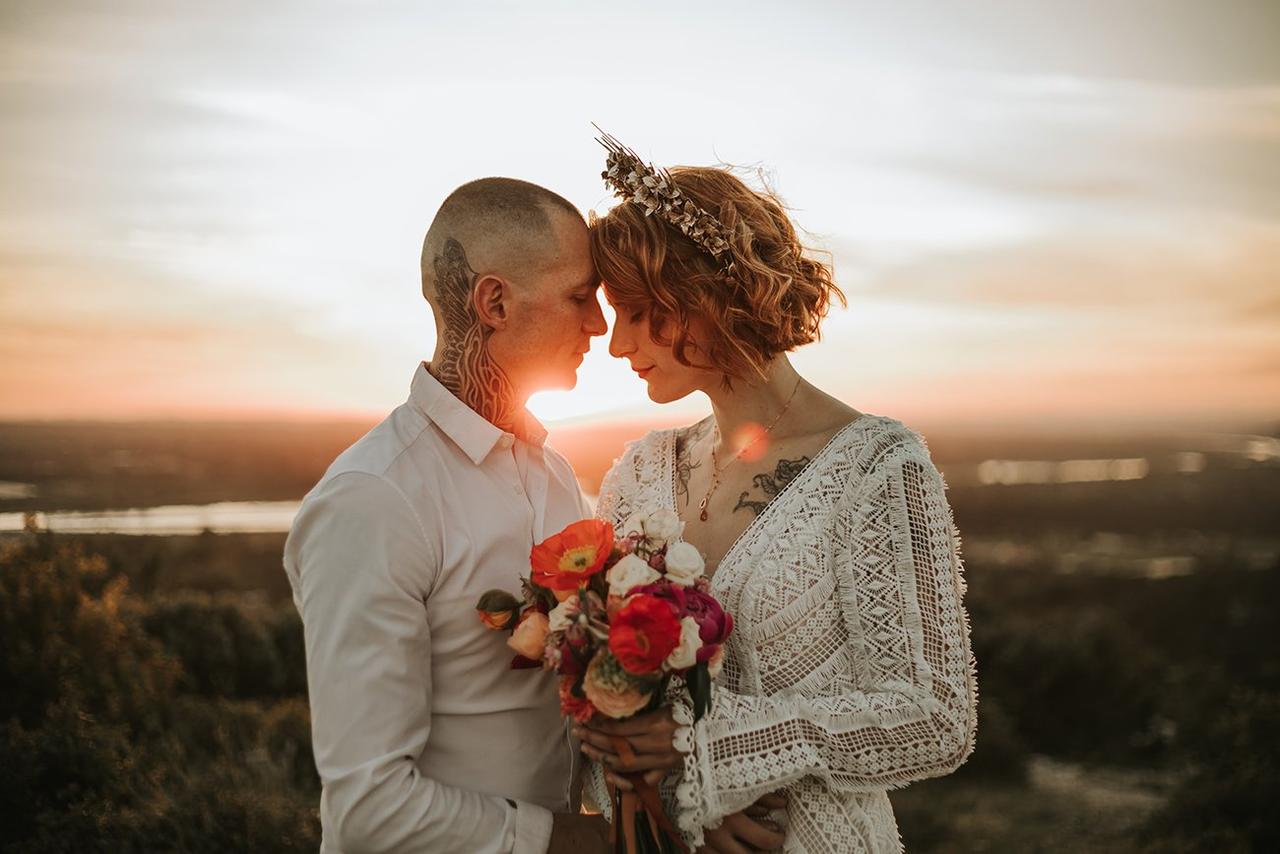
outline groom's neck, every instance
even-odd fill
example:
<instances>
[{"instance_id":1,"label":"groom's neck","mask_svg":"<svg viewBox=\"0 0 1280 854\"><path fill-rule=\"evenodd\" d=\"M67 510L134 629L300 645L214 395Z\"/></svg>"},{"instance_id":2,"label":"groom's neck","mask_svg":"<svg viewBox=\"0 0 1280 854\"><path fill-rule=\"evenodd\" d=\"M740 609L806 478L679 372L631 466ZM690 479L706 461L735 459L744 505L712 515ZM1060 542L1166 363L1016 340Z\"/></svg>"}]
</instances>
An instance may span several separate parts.
<instances>
[{"instance_id":1,"label":"groom's neck","mask_svg":"<svg viewBox=\"0 0 1280 854\"><path fill-rule=\"evenodd\" d=\"M488 353L482 341L463 342L456 347L445 346L442 352L438 351L429 366L430 373L455 397L488 421L503 430L524 438L527 431L524 400L501 368Z\"/></svg>"},{"instance_id":2,"label":"groom's neck","mask_svg":"<svg viewBox=\"0 0 1280 854\"><path fill-rule=\"evenodd\" d=\"M492 329L482 322L472 302L472 291L475 286L476 275L460 242L449 237L432 260L438 331L437 345L429 370L436 379L458 399L500 429L525 437L524 399L491 353Z\"/></svg>"}]
</instances>

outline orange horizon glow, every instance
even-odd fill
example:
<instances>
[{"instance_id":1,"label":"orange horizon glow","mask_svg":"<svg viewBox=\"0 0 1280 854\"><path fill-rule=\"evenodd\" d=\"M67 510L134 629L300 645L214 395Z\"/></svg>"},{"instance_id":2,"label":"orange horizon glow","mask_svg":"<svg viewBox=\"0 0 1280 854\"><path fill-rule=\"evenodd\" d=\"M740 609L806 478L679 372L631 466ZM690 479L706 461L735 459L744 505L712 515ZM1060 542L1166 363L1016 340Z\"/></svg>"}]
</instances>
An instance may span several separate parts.
<instances>
[{"instance_id":1,"label":"orange horizon glow","mask_svg":"<svg viewBox=\"0 0 1280 854\"><path fill-rule=\"evenodd\" d=\"M100 11L85 2L15 8L0 35L0 105L5 146L0 168L0 420L376 420L404 399L415 364L432 350L434 326L417 284L420 239L441 199L454 187L481 174L514 174L556 189L585 211L609 208L592 119L658 163L761 163L815 250L828 252L851 306L830 316L822 340L793 356L805 377L852 406L915 424L979 428L1275 424L1280 406L1280 57L1263 35L1280 23L1280 11L1232 12L1178 0L1150 21L1120 4L1069 16L1048 0L1029 0L1014 17L998 3L925 3L913 12L879 4L803 5L769 18L670 4L683 26L667 35L670 63L584 66L581 57L612 43L630 18L605 8L588 17L524 7L370 10L355 19L339 5L255 10L232 16L213 7ZM575 391L536 394L530 409L550 425L693 419L708 411L701 396L661 410L600 338L584 362ZM736 85L642 111L618 92L674 91L734 67ZM477 68L466 45L492 45L493 64ZM784 102L799 124L759 111ZM1209 26L1224 36L1211 46L1198 37ZM743 65L744 50L771 60Z\"/></svg>"}]
</instances>

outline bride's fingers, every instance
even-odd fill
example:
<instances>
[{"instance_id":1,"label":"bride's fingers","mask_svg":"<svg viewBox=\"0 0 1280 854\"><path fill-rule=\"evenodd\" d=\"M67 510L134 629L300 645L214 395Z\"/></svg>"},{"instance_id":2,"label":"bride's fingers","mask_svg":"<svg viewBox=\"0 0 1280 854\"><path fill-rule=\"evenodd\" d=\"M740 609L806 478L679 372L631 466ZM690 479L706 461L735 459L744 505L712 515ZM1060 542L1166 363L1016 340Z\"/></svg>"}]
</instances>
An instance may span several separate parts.
<instances>
[{"instance_id":1,"label":"bride's fingers","mask_svg":"<svg viewBox=\"0 0 1280 854\"><path fill-rule=\"evenodd\" d=\"M669 754L675 752L672 737L668 734L642 735L624 736L635 754ZM606 753L617 753L617 747L614 742L615 736L603 735L588 729L573 731L584 747L589 746Z\"/></svg>"},{"instance_id":2,"label":"bride's fingers","mask_svg":"<svg viewBox=\"0 0 1280 854\"><path fill-rule=\"evenodd\" d=\"M637 754L634 761L625 764L616 754L602 754L598 761L614 770L630 772L657 769L665 772L683 766L683 758L677 755L661 754Z\"/></svg>"},{"instance_id":3,"label":"bride's fingers","mask_svg":"<svg viewBox=\"0 0 1280 854\"><path fill-rule=\"evenodd\" d=\"M638 754L643 753L660 753L664 754L675 752L673 740L670 735L633 736L626 738L633 751Z\"/></svg>"},{"instance_id":4,"label":"bride's fingers","mask_svg":"<svg viewBox=\"0 0 1280 854\"><path fill-rule=\"evenodd\" d=\"M611 751L613 746L612 739L609 735L600 733L590 729L580 727L573 730L573 734L585 745L590 745L601 750Z\"/></svg>"},{"instance_id":5,"label":"bride's fingers","mask_svg":"<svg viewBox=\"0 0 1280 854\"><path fill-rule=\"evenodd\" d=\"M582 726L588 729L610 735L619 735L630 736L644 734L653 731L672 731L676 727L669 707L663 707L654 711L619 720L603 719L598 716Z\"/></svg>"},{"instance_id":6,"label":"bride's fingers","mask_svg":"<svg viewBox=\"0 0 1280 854\"><path fill-rule=\"evenodd\" d=\"M634 787L632 782L610 770L605 769L604 775L607 782L625 791L632 791ZM651 786L655 786L665 777L667 772L661 769L655 769L646 772L643 776L644 781Z\"/></svg>"},{"instance_id":7,"label":"bride's fingers","mask_svg":"<svg viewBox=\"0 0 1280 854\"><path fill-rule=\"evenodd\" d=\"M639 771L658 770L664 772L683 766L683 755L673 752L659 753L637 753L634 762L626 763L615 753L600 750L584 743L581 751L591 759L610 769L621 771Z\"/></svg>"}]
</instances>

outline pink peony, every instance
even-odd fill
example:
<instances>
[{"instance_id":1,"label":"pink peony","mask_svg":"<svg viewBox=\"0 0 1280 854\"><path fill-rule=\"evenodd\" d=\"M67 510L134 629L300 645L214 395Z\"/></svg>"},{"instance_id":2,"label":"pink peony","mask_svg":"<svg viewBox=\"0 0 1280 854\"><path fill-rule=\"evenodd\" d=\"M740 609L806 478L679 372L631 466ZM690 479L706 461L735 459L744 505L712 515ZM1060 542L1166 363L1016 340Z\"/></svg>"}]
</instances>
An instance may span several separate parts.
<instances>
[{"instance_id":1,"label":"pink peony","mask_svg":"<svg viewBox=\"0 0 1280 854\"><path fill-rule=\"evenodd\" d=\"M698 661L706 661L711 655L714 647L723 643L732 631L733 625L732 616L722 608L718 601L712 596L695 588L684 588L684 606L682 616L692 617L699 625L703 646L698 653Z\"/></svg>"}]
</instances>

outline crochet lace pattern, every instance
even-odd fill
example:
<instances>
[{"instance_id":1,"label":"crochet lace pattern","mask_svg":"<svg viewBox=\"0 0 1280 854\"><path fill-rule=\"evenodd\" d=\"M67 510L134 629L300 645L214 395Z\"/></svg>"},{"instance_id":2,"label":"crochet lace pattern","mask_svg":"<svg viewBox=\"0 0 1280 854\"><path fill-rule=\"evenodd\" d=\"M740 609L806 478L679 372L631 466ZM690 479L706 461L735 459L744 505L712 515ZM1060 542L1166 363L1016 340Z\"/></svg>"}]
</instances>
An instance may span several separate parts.
<instances>
[{"instance_id":1,"label":"crochet lace pattern","mask_svg":"<svg viewBox=\"0 0 1280 854\"><path fill-rule=\"evenodd\" d=\"M682 773L668 775L661 792L690 846L702 844L703 831L767 793L784 788L788 795L786 852L890 852L903 850L887 790L954 771L972 752L976 728L977 687L969 637L959 545L943 483L922 439L894 419L865 415L841 429L729 549L713 575L710 589L736 617L722 673L716 683L712 708L680 746L689 748ZM675 508L673 465L676 430L654 431L628 446L603 481L597 515L618 525L637 509ZM588 794L608 809L602 774L597 766L589 771ZM688 723L687 708L676 708L677 722Z\"/></svg>"}]
</instances>

